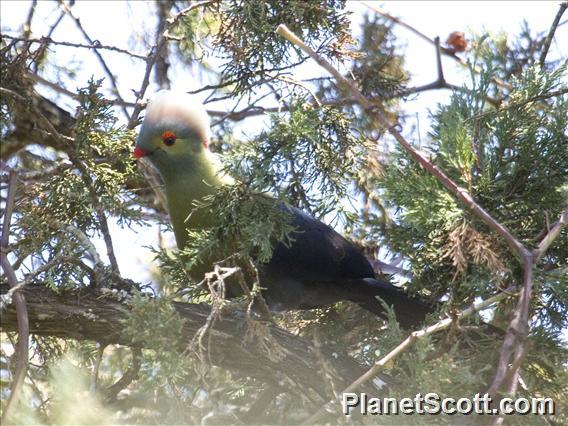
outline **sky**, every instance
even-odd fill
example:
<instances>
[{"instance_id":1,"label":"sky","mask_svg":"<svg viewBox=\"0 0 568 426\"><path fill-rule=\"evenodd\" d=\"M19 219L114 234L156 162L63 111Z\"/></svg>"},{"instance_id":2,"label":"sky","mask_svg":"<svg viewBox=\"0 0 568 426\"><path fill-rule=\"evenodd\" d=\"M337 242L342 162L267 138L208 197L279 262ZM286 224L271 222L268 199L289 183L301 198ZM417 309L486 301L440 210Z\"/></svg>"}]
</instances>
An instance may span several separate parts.
<instances>
[{"instance_id":1,"label":"sky","mask_svg":"<svg viewBox=\"0 0 568 426\"><path fill-rule=\"evenodd\" d=\"M524 19L533 31L546 34L558 9L559 1L519 1L465 2L397 1L393 2L374 2L381 8L431 37L439 36L443 42L452 31L475 32L518 32ZM135 43L152 36L155 25L152 2L77 1L73 10L91 37L102 44L113 45L146 54ZM147 270L153 256L146 245L157 245L158 229L137 227L133 232L120 230L116 224L112 224L115 249L123 276L139 281L148 281ZM402 27L395 26L394 33L405 47L407 68L411 76L410 86L431 83L436 77L436 71L434 47ZM66 75L54 68L46 69L46 76L54 80L59 78L67 88L74 91L79 87L84 87L91 76L100 77L104 74L96 58L86 49L80 52L73 48L60 47L53 51L60 65L76 64L76 72L73 76ZM126 100L134 100L134 89L138 91L144 70L144 62L113 52L101 52L117 74L120 92ZM420 133L422 137L428 132L428 111L435 109L437 104L446 102L450 91L431 91L411 98L403 107L409 112L420 116ZM29 11L30 1L3 1L0 19L2 33L17 35ZM44 35L60 13L56 2L39 1L32 27L36 38ZM199 89L204 83L192 70L177 67L172 73L175 88L184 91ZM61 41L85 42L74 23L66 17L52 35L53 39ZM549 54L549 58L568 57L568 25L562 25L558 29ZM466 72L452 60L444 57L443 62L447 82L460 85L466 81ZM353 13L353 22L357 22L368 9L364 2L350 1L347 6ZM315 63L309 61L302 70L313 76L326 75ZM259 118L246 127L247 133L252 134L267 123ZM62 96L59 101L72 112L75 104ZM211 105L213 109L224 109L227 105ZM96 241L101 253L105 252L101 241ZM50 91L39 87L40 92L51 95ZM357 25L353 25L354 34L357 35ZM156 90L152 85L148 94Z\"/></svg>"}]
</instances>

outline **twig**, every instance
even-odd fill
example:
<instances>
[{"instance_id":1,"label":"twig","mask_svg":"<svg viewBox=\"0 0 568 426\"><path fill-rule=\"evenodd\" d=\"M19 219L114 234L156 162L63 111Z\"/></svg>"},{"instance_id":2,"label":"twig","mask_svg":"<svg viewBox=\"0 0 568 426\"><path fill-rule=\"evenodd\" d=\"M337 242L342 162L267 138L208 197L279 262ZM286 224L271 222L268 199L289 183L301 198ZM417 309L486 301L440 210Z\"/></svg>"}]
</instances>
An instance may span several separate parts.
<instances>
[{"instance_id":1,"label":"twig","mask_svg":"<svg viewBox=\"0 0 568 426\"><path fill-rule=\"evenodd\" d=\"M109 78L112 85L114 89L116 95L119 99L123 100L123 99L120 93L116 79L114 75L106 63L106 62L100 53L97 49L93 49L93 52L98 59L105 72ZM75 16L69 7L65 3L63 0L60 0L60 4L63 9L67 14L75 23L77 27L89 44L94 45L95 43L88 34L84 28L79 18ZM124 106L121 108L127 119L130 119L130 116L126 108Z\"/></svg>"},{"instance_id":2,"label":"twig","mask_svg":"<svg viewBox=\"0 0 568 426\"><path fill-rule=\"evenodd\" d=\"M436 53L436 62L438 78L437 81L441 84L446 84L446 81L444 76L442 63L441 54L440 38L438 36L434 38Z\"/></svg>"},{"instance_id":3,"label":"twig","mask_svg":"<svg viewBox=\"0 0 568 426\"><path fill-rule=\"evenodd\" d=\"M33 18L34 15L36 10L37 4L37 0L33 0L28 13L23 29L23 33L25 38L22 40L29 40L29 36L31 35L32 31L31 26Z\"/></svg>"},{"instance_id":4,"label":"twig","mask_svg":"<svg viewBox=\"0 0 568 426\"><path fill-rule=\"evenodd\" d=\"M141 364L142 350L137 347L131 348L132 356L132 364L120 379L115 383L107 388L105 394L105 402L106 404L110 403L115 400L118 393L129 385L133 381L137 379Z\"/></svg>"},{"instance_id":5,"label":"twig","mask_svg":"<svg viewBox=\"0 0 568 426\"><path fill-rule=\"evenodd\" d=\"M60 134L51 122L44 116L42 112L37 109L32 102L28 102L25 97L10 90L0 87L0 91L10 94L14 98L26 103L26 106L33 109L39 120L49 133L60 142L62 146L68 147L67 153L69 158L80 172L80 176L90 195L93 206L99 220L100 230L107 249L107 253L113 272L119 274L119 269L114 250L111 236L104 210L97 196L93 181L86 167L74 152L73 139Z\"/></svg>"},{"instance_id":6,"label":"twig","mask_svg":"<svg viewBox=\"0 0 568 426\"><path fill-rule=\"evenodd\" d=\"M297 80L291 77L282 75L283 76L276 76L275 79L298 86L302 88L307 92L310 94L313 99L313 101L317 106L321 108L322 104L316 93L303 81Z\"/></svg>"},{"instance_id":7,"label":"twig","mask_svg":"<svg viewBox=\"0 0 568 426\"><path fill-rule=\"evenodd\" d=\"M17 402L27 373L28 367L29 348L28 344L29 336L29 325L28 314L24 295L20 292L16 292L13 297L14 303L16 310L18 333L18 340L16 352L16 369L9 397L2 415L2 424L7 424L9 418L9 414L13 407ZM18 281L13 268L8 260L8 256L4 251L8 248L9 242L9 235L11 219L14 208L16 187L16 175L14 171L10 171L10 176L4 214L2 229L2 235L0 241L0 262L5 275L11 288L18 287Z\"/></svg>"},{"instance_id":8,"label":"twig","mask_svg":"<svg viewBox=\"0 0 568 426\"><path fill-rule=\"evenodd\" d=\"M492 98L485 98L491 103L493 103L492 100L496 102L499 107L498 109L485 111L473 116L466 119L466 121L472 120L476 120L493 114L497 114L507 110L518 108L522 107L530 103L539 101L543 101L552 98L558 97L567 93L568 93L568 87L564 87L564 88L553 91L547 93L543 93L529 98L522 101L518 102L511 103L503 106L500 102L498 102Z\"/></svg>"},{"instance_id":9,"label":"twig","mask_svg":"<svg viewBox=\"0 0 568 426\"><path fill-rule=\"evenodd\" d=\"M11 217L14 206L15 200L16 176L15 172L13 170L9 170L8 189L6 204L4 210L4 217L2 227L2 235L0 241L0 246L3 250L7 248L9 244L9 236Z\"/></svg>"},{"instance_id":10,"label":"twig","mask_svg":"<svg viewBox=\"0 0 568 426\"><path fill-rule=\"evenodd\" d=\"M435 44L435 41L410 25L404 22L398 18L391 15L383 10L375 4L365 1L361 2L367 7L371 9L380 15L411 31L413 33L431 44ZM457 55L452 51L443 47L442 46L441 52L458 62L463 66L467 67L468 63ZM511 90L512 86L509 84L496 77L492 77L491 80L498 86ZM474 67L474 72L479 73L482 71L478 67Z\"/></svg>"},{"instance_id":11,"label":"twig","mask_svg":"<svg viewBox=\"0 0 568 426\"><path fill-rule=\"evenodd\" d=\"M449 83L445 80L441 56L442 48L440 45L439 37L436 37L434 41L436 52L437 78L434 82L425 85L408 88L389 96L383 98L388 99L403 97L414 94L431 90L442 89L447 89L455 91L466 92L469 90L464 87L460 87ZM486 100L491 104L496 107L500 105L500 101L490 96L485 96Z\"/></svg>"},{"instance_id":12,"label":"twig","mask_svg":"<svg viewBox=\"0 0 568 426\"><path fill-rule=\"evenodd\" d=\"M29 284L40 274L46 271L62 260L63 256L62 253L58 253L50 260L44 264L34 270L15 286L10 288L10 290L4 294L0 296L1 303L0 308L3 308L5 305L10 304L14 294L22 288Z\"/></svg>"},{"instance_id":13,"label":"twig","mask_svg":"<svg viewBox=\"0 0 568 426\"><path fill-rule=\"evenodd\" d=\"M98 199L92 179L86 167L78 157L74 153L72 143L73 139L63 135L58 132L50 121L30 102L23 96L8 89L0 87L0 92L6 93L22 102L26 102L27 106L33 108L36 115L41 124L46 128L48 132L64 146L68 147L67 154L75 166L80 172L80 176L90 195L96 213L99 220L100 228L107 249L107 253L112 270L116 273L119 273L118 265L114 251L109 229L104 210Z\"/></svg>"},{"instance_id":14,"label":"twig","mask_svg":"<svg viewBox=\"0 0 568 426\"><path fill-rule=\"evenodd\" d=\"M407 29L419 37L428 42L433 44L433 40L426 35L415 28L396 17L384 11L374 4L370 3L366 1L361 2L367 7L384 17Z\"/></svg>"},{"instance_id":15,"label":"twig","mask_svg":"<svg viewBox=\"0 0 568 426\"><path fill-rule=\"evenodd\" d=\"M73 235L83 247L87 252L89 254L94 265L94 269L96 270L101 267L103 263L94 245L84 232L80 229L72 225L68 224L59 224L61 228Z\"/></svg>"},{"instance_id":16,"label":"twig","mask_svg":"<svg viewBox=\"0 0 568 426\"><path fill-rule=\"evenodd\" d=\"M51 26L48 31L47 36L47 37L51 37L51 36L65 15L65 11L61 11L58 17ZM40 66L40 61L35 60L33 64L33 72L37 72Z\"/></svg>"},{"instance_id":17,"label":"twig","mask_svg":"<svg viewBox=\"0 0 568 426\"><path fill-rule=\"evenodd\" d=\"M252 300L256 300L260 306L260 308L264 315L267 320L274 323L273 317L266 301L261 293L260 284L260 278L258 272L258 270L250 257L247 260L249 270L255 274L253 288L251 294L253 298ZM244 276L243 279L244 282Z\"/></svg>"},{"instance_id":18,"label":"twig","mask_svg":"<svg viewBox=\"0 0 568 426\"><path fill-rule=\"evenodd\" d=\"M40 84L44 85L59 93L63 94L75 100L79 101L79 95L76 93L71 91L32 72L27 72L26 76ZM134 102L128 102L121 99L109 99L108 101L113 105L120 106L129 107L133 107L137 104Z\"/></svg>"},{"instance_id":19,"label":"twig","mask_svg":"<svg viewBox=\"0 0 568 426\"><path fill-rule=\"evenodd\" d=\"M458 90L458 87L447 83L444 76L442 63L441 56L441 50L439 37L436 37L434 41L436 50L437 79L433 82L422 86L418 86L406 89L396 93L396 97L403 97L412 94L428 90L446 88L454 90Z\"/></svg>"},{"instance_id":20,"label":"twig","mask_svg":"<svg viewBox=\"0 0 568 426\"><path fill-rule=\"evenodd\" d=\"M541 241L537 249L534 250L535 262L538 261L547 250L554 241L559 235L562 229L568 222L568 208L565 208L560 217L558 221L554 224L550 230Z\"/></svg>"},{"instance_id":21,"label":"twig","mask_svg":"<svg viewBox=\"0 0 568 426\"><path fill-rule=\"evenodd\" d=\"M518 359L523 357L524 346L528 331L529 306L532 293L534 264L536 256L541 256L555 238L559 235L562 225L566 220L563 215L558 225L551 230L550 238L545 237L541 245L542 250L535 252L529 250L515 238L507 228L497 221L484 209L478 204L466 190L460 187L411 145L390 122L381 110L375 109L372 103L364 97L353 82L347 79L328 62L309 47L285 26L281 24L275 32L299 47L330 73L344 90L352 94L367 114L376 119L380 125L384 127L406 151L409 155L431 174L457 198L470 208L474 215L505 240L512 252L521 260L524 272L522 289L502 346L495 378L488 392L493 395L502 387L510 360L513 355ZM511 377L516 377L516 371L511 371Z\"/></svg>"},{"instance_id":22,"label":"twig","mask_svg":"<svg viewBox=\"0 0 568 426\"><path fill-rule=\"evenodd\" d=\"M544 42L539 61L541 68L543 68L545 64L546 58L553 38L561 18L563 14L568 6L568 2L565 1L560 4L559 9L553 21L548 34Z\"/></svg>"},{"instance_id":23,"label":"twig","mask_svg":"<svg viewBox=\"0 0 568 426\"><path fill-rule=\"evenodd\" d=\"M11 40L20 41L24 41L34 43L38 43L42 44L47 43L55 45L78 48L95 49L108 50L117 52L122 53L135 58L143 60L146 60L146 56L129 51L125 49L119 48L115 46L109 45L104 45L96 40L90 44L86 44L63 41L58 41L54 40L50 37L45 36L40 38L24 38L10 35L6 34L2 34L1 36Z\"/></svg>"},{"instance_id":24,"label":"twig","mask_svg":"<svg viewBox=\"0 0 568 426\"><path fill-rule=\"evenodd\" d=\"M62 160L62 161L54 165L43 170L38 170L23 172L19 173L18 180L24 182L43 179L48 176L52 176L72 167L72 163L67 160ZM6 180L4 178L0 178L0 181L4 182Z\"/></svg>"},{"instance_id":25,"label":"twig","mask_svg":"<svg viewBox=\"0 0 568 426\"><path fill-rule=\"evenodd\" d=\"M249 105L245 107L238 112L235 112L241 101L244 95L239 100L231 110L225 113L218 119L211 123L211 127L214 127L220 124L226 119L246 115L250 111L255 111L264 113L264 108L257 106L256 104L267 97L272 95L275 92L272 90L264 94L252 102L249 102Z\"/></svg>"},{"instance_id":26,"label":"twig","mask_svg":"<svg viewBox=\"0 0 568 426\"><path fill-rule=\"evenodd\" d=\"M104 345L99 342L97 343L98 347L95 362L92 373L91 378L90 390L93 392L97 389L98 379L100 368L104 353L104 351L107 345Z\"/></svg>"},{"instance_id":27,"label":"twig","mask_svg":"<svg viewBox=\"0 0 568 426\"><path fill-rule=\"evenodd\" d=\"M341 392L339 395L353 391L376 376L384 366L397 357L410 347L417 340L425 337L437 332L448 328L454 321L463 319L487 308L505 298L510 296L508 292L502 292L482 302L473 305L454 316L443 319L436 323L421 330L415 331L401 343L382 358L375 362L373 366ZM327 411L328 407L337 401L333 399L323 406L313 415L303 422L303 424L313 424Z\"/></svg>"},{"instance_id":28,"label":"twig","mask_svg":"<svg viewBox=\"0 0 568 426\"><path fill-rule=\"evenodd\" d=\"M425 155L417 151L400 133L381 110L375 108L373 104L360 92L355 83L347 79L327 61L307 45L284 25L280 24L275 32L299 47L332 75L333 75L341 87L351 94L363 108L367 114L376 119L395 139L405 150L408 154L431 174L457 198L470 208L475 215L490 228L502 237L517 256L522 260L529 252L511 233L507 228L493 218L486 210L481 207L465 189L460 187L447 176L435 165L428 160Z\"/></svg>"},{"instance_id":29,"label":"twig","mask_svg":"<svg viewBox=\"0 0 568 426\"><path fill-rule=\"evenodd\" d=\"M51 37L55 30L58 26L61 21L65 15L65 11L62 10L57 18L51 26L47 34L47 37ZM37 72L37 65L40 65L36 63L36 67L35 69Z\"/></svg>"},{"instance_id":30,"label":"twig","mask_svg":"<svg viewBox=\"0 0 568 426\"><path fill-rule=\"evenodd\" d=\"M80 172L80 176L88 191L95 211L99 220L100 230L107 249L107 255L113 272L119 274L119 266L115 254L109 227L106 218L105 212L101 204L95 189L93 181L86 167L83 163L72 151L68 151L69 158L70 158Z\"/></svg>"},{"instance_id":31,"label":"twig","mask_svg":"<svg viewBox=\"0 0 568 426\"><path fill-rule=\"evenodd\" d=\"M139 115L145 104L141 102L144 96L150 81L150 76L152 69L163 49L168 41L168 31L184 16L188 13L197 8L211 4L219 0L202 0L194 3L176 14L172 18L168 19L168 23L164 32L160 34L156 43L152 49L146 60L146 67L141 87L137 93L134 109L130 117L127 128L132 130L137 124Z\"/></svg>"}]
</instances>

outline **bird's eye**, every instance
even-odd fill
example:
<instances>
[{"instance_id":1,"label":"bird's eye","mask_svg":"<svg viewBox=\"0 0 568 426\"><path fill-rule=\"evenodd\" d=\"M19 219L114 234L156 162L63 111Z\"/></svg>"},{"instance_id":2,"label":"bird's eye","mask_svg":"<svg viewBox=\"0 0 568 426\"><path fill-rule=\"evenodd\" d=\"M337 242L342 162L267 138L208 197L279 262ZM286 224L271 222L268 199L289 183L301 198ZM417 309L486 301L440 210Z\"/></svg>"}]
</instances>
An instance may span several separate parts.
<instances>
[{"instance_id":1,"label":"bird's eye","mask_svg":"<svg viewBox=\"0 0 568 426\"><path fill-rule=\"evenodd\" d=\"M163 143L167 146L172 146L175 142L177 137L176 136L173 132L169 131L165 131L162 135L162 139Z\"/></svg>"}]
</instances>

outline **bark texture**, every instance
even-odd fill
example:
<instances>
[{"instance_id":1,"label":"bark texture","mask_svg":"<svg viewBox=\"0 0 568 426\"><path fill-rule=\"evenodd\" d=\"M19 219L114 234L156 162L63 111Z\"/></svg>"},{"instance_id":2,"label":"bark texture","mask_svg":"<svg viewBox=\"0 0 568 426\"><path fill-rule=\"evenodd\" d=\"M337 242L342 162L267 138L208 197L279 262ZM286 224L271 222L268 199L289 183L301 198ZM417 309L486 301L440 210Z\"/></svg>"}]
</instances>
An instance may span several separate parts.
<instances>
[{"instance_id":1,"label":"bark texture","mask_svg":"<svg viewBox=\"0 0 568 426\"><path fill-rule=\"evenodd\" d=\"M208 357L212 364L255 378L278 387L297 388L298 392L307 393L324 398L329 397L330 379L341 389L365 371L365 367L349 357L328 351L271 324L266 325L271 337L271 343L263 346L254 342L245 343L248 329L244 313L236 312L217 320L204 340L210 342ZM23 290L28 310L30 329L31 334L83 340L90 340L113 344L148 347L147 342L134 342L125 334L125 324L130 309L128 305L91 290L55 292L39 284L27 286ZM182 338L178 345L181 354L207 321L210 311L209 306L186 303L174 303L174 307L184 320ZM15 306L11 303L2 312L0 327L1 331L17 331ZM280 357L270 351L270 344L276 344ZM9 290L4 284L1 288L3 294Z\"/></svg>"}]
</instances>

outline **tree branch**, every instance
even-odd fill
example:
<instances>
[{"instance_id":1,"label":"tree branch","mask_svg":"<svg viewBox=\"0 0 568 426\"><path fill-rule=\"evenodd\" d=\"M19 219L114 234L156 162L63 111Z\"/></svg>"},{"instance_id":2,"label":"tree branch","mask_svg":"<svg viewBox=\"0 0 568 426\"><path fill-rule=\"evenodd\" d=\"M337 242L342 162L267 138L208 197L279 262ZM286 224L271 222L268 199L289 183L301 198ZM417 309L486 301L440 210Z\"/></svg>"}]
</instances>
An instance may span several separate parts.
<instances>
[{"instance_id":1,"label":"tree branch","mask_svg":"<svg viewBox=\"0 0 568 426\"><path fill-rule=\"evenodd\" d=\"M142 352L140 348L132 348L132 364L120 379L112 385L108 387L105 391L105 402L108 403L116 400L116 397L120 391L124 389L133 381L137 379L141 364Z\"/></svg>"},{"instance_id":2,"label":"tree branch","mask_svg":"<svg viewBox=\"0 0 568 426\"><path fill-rule=\"evenodd\" d=\"M29 348L28 344L29 336L29 320L25 297L21 291L15 291L13 298L15 309L15 327L18 332L18 340L16 352L16 369L9 397L2 415L2 423L5 424L11 410L17 402L27 373L28 367ZM6 251L9 244L9 235L11 219L14 207L16 186L16 174L11 169L8 189L7 198L4 210L4 216L2 228L2 236L0 242L0 262L5 275L11 289L18 289L18 281L13 268L8 259Z\"/></svg>"},{"instance_id":3,"label":"tree branch","mask_svg":"<svg viewBox=\"0 0 568 426\"><path fill-rule=\"evenodd\" d=\"M119 269L115 254L108 224L104 210L97 196L93 181L87 169L80 158L76 155L72 144L73 140L61 134L55 127L32 102L30 104L25 97L10 90L0 87L0 91L8 94L17 100L26 104L26 107L31 108L44 128L57 140L60 146L68 148L66 151L71 161L80 172L80 176L88 191L92 201L94 209L100 222L100 229L107 249L107 253L112 270L116 273L119 273Z\"/></svg>"},{"instance_id":4,"label":"tree branch","mask_svg":"<svg viewBox=\"0 0 568 426\"><path fill-rule=\"evenodd\" d=\"M31 25L36 10L37 4L37 0L33 0L29 10L28 15L26 19L26 21L23 27L23 32L24 36L26 39L31 35L32 31Z\"/></svg>"},{"instance_id":5,"label":"tree branch","mask_svg":"<svg viewBox=\"0 0 568 426\"><path fill-rule=\"evenodd\" d=\"M492 383L489 388L488 393L494 396L506 381L507 377L511 377L510 391L515 392L517 385L516 380L519 368L526 355L527 345L526 338L528 334L528 327L530 303L533 286L533 282L534 266L538 260L546 251L557 237L559 236L562 229L568 221L568 207L562 213L558 221L550 230L547 235L543 238L538 247L526 256L523 265L523 283L517 303L501 349L495 376Z\"/></svg>"},{"instance_id":6,"label":"tree branch","mask_svg":"<svg viewBox=\"0 0 568 426\"><path fill-rule=\"evenodd\" d=\"M24 41L30 43L37 43L42 44L46 43L50 44L63 46L68 47L92 49L97 49L108 50L116 52L125 54L134 58L146 60L146 56L131 52L125 49L122 49L115 46L107 45L102 44L96 40L90 44L86 44L76 43L64 41L58 41L54 40L50 37L44 36L40 38L24 38L5 34L1 36L11 40L20 41Z\"/></svg>"},{"instance_id":7,"label":"tree branch","mask_svg":"<svg viewBox=\"0 0 568 426\"><path fill-rule=\"evenodd\" d=\"M259 345L244 343L247 333L246 314L240 311L222 315L210 333L209 358L214 365L231 370L235 370L270 384L277 385L283 374L290 379L301 389L315 394L321 402L325 401L327 383L320 373L320 364L314 346L305 340L271 324L265 324L276 344L285 349L284 355L277 359ZM125 334L125 323L129 314L129 306L95 291L67 292L57 293L47 288L40 282L20 290L26 295L30 322L30 332L39 335L81 340L88 340L139 347L148 345L143 341L133 344L131 338ZM178 346L180 356L187 349L187 345L206 322L211 309L205 305L174 302L175 310L185 320ZM333 369L337 383L344 387L364 372L365 368L349 357L320 348L326 360ZM2 314L1 331L17 331L17 322L15 308L11 304ZM8 291L7 286L1 286L2 294Z\"/></svg>"},{"instance_id":8,"label":"tree branch","mask_svg":"<svg viewBox=\"0 0 568 426\"><path fill-rule=\"evenodd\" d=\"M109 78L118 98L123 100L119 90L116 78L106 63L100 52L96 49L94 49L93 52L98 59L102 67ZM63 0L60 0L60 4L69 17L74 21L77 27L84 37L91 45L95 44L82 25L80 19L75 16L71 10L65 3ZM122 110L128 120L131 117L125 107L122 107Z\"/></svg>"},{"instance_id":9,"label":"tree branch","mask_svg":"<svg viewBox=\"0 0 568 426\"><path fill-rule=\"evenodd\" d=\"M181 18L196 8L203 7L219 0L202 0L194 3L179 12L167 21L168 23L164 32L159 35L155 45L152 49L146 60L146 68L140 90L137 92L136 103L128 124L127 129L133 129L137 124L139 115L145 104L141 102L144 96L150 81L150 76L152 69L165 45L168 41L168 32Z\"/></svg>"},{"instance_id":10,"label":"tree branch","mask_svg":"<svg viewBox=\"0 0 568 426\"><path fill-rule=\"evenodd\" d=\"M378 5L365 1L361 2L367 7L384 17L407 29L424 40L434 45L435 41L426 35L410 25L384 11ZM455 54L452 50L441 47L441 52L459 63L465 67L470 66L467 62ZM496 77L492 77L492 81L498 86L511 90L512 86L509 84ZM481 71L478 67L473 67L474 72L478 73Z\"/></svg>"},{"instance_id":11,"label":"tree branch","mask_svg":"<svg viewBox=\"0 0 568 426\"><path fill-rule=\"evenodd\" d=\"M563 14L568 6L568 2L565 1L560 4L559 9L555 17L551 26L548 34L544 42L543 48L539 59L539 63L542 69L544 67L547 55L553 38L561 18Z\"/></svg>"},{"instance_id":12,"label":"tree branch","mask_svg":"<svg viewBox=\"0 0 568 426\"><path fill-rule=\"evenodd\" d=\"M496 395L501 388L507 376L515 377L520 365L517 363L513 363L513 367L509 368L511 357L520 358L524 358L524 352L526 349L526 337L528 334L528 317L530 301L533 285L533 257L530 253L525 259L523 267L523 287L521 288L517 304L513 312L513 318L509 325L502 345L494 379L487 392L491 396Z\"/></svg>"},{"instance_id":13,"label":"tree branch","mask_svg":"<svg viewBox=\"0 0 568 426\"><path fill-rule=\"evenodd\" d=\"M565 208L561 215L559 219L541 241L537 249L534 250L535 262L539 260L546 251L559 235L563 228L568 222L568 208Z\"/></svg>"},{"instance_id":14,"label":"tree branch","mask_svg":"<svg viewBox=\"0 0 568 426\"><path fill-rule=\"evenodd\" d=\"M510 295L509 291L504 291L482 302L473 305L454 316L443 319L436 323L421 330L415 331L407 338L382 358L376 362L373 366L341 392L339 395L346 393L352 392L365 383L377 376L380 371L390 362L397 357L414 344L415 341L450 327L455 321L469 317L478 312L488 308L494 304ZM325 413L330 405L337 401L334 400L321 407L317 412L302 424L313 424Z\"/></svg>"},{"instance_id":15,"label":"tree branch","mask_svg":"<svg viewBox=\"0 0 568 426\"><path fill-rule=\"evenodd\" d=\"M387 130L412 158L431 174L458 199L471 209L474 214L491 229L501 236L520 259L524 258L529 252L511 233L507 228L493 218L486 210L481 207L465 189L460 187L447 176L436 166L427 159L425 155L416 150L400 133L381 110L377 109L359 90L353 81L348 80L328 62L307 45L284 25L280 25L275 32L299 47L332 75L343 89L351 94L363 108L367 114L374 118Z\"/></svg>"}]
</instances>

